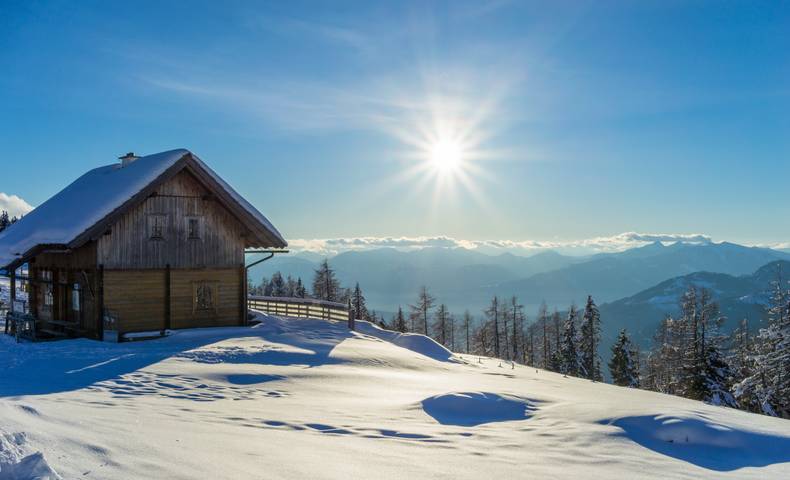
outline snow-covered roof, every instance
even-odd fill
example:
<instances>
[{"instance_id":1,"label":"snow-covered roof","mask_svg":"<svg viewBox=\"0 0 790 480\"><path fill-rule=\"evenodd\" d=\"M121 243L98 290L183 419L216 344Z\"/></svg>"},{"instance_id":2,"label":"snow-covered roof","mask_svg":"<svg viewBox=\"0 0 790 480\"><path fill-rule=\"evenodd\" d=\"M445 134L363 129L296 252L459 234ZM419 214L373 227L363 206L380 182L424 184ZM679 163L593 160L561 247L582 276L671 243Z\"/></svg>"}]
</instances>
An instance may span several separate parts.
<instances>
[{"instance_id":1,"label":"snow-covered roof","mask_svg":"<svg viewBox=\"0 0 790 480\"><path fill-rule=\"evenodd\" d=\"M70 245L92 227L126 204L134 197L166 173L185 157L217 183L224 192L267 231L280 247L286 246L286 242L278 231L259 211L243 198L202 161L186 149L177 149L142 157L122 167L119 162L93 169L83 175L0 234L0 268L6 267L39 245Z\"/></svg>"}]
</instances>

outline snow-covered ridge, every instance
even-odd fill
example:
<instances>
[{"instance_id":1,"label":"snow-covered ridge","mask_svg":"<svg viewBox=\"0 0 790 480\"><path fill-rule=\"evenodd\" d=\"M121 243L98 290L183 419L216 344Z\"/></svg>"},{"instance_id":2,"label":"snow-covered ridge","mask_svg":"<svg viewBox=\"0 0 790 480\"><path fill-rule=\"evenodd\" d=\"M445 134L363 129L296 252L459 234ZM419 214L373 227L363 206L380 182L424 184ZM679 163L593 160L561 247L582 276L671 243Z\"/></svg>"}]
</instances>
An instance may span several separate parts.
<instances>
[{"instance_id":1,"label":"snow-covered ridge","mask_svg":"<svg viewBox=\"0 0 790 480\"><path fill-rule=\"evenodd\" d=\"M83 339L34 344L18 343L0 335L0 357L7 359L0 381L0 423L7 438L24 438L24 449L0 466L0 477L19 468L22 460L39 451L48 468L67 478L129 479L134 478L524 478L787 478L790 473L790 422L655 393L600 384L490 359L454 354L421 335L398 335L363 322L355 333L340 323L260 315L257 327L183 330L157 340L112 345ZM9 478L36 478L15 474Z\"/></svg>"}]
</instances>

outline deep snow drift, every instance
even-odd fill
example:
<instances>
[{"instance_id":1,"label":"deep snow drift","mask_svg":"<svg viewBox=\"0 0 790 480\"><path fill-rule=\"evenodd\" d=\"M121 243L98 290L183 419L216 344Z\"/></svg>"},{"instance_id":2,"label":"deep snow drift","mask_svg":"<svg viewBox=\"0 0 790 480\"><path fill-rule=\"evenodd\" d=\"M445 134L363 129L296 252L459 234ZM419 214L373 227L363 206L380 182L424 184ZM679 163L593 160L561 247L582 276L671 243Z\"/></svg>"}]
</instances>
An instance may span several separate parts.
<instances>
[{"instance_id":1,"label":"deep snow drift","mask_svg":"<svg viewBox=\"0 0 790 480\"><path fill-rule=\"evenodd\" d=\"M0 358L5 359L0 381L0 479L35 478L230 478L652 478L790 478L790 422L673 397L586 381L490 359L454 354L421 335L399 335L360 321L358 332L349 332L343 324L303 319L284 319L261 315L257 327L185 330L163 339L121 344L101 343L83 339L34 344L15 344L11 338L0 335Z\"/></svg>"}]
</instances>

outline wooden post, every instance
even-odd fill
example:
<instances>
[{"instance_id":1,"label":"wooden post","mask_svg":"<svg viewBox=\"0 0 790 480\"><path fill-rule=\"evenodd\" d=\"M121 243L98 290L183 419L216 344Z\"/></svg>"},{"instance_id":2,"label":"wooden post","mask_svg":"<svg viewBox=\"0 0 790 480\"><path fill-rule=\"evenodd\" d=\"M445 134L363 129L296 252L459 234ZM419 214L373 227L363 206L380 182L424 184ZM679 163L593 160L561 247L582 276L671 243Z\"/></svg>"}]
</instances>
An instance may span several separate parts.
<instances>
[{"instance_id":1,"label":"wooden post","mask_svg":"<svg viewBox=\"0 0 790 480\"><path fill-rule=\"evenodd\" d=\"M98 336L99 340L104 340L104 281L104 268L103 264L100 264L98 270L97 277L97 295L98 299L97 303L98 315Z\"/></svg>"},{"instance_id":2,"label":"wooden post","mask_svg":"<svg viewBox=\"0 0 790 480\"><path fill-rule=\"evenodd\" d=\"M162 334L164 334L164 331L171 329L171 268L170 264L166 264L165 271L165 311L164 328Z\"/></svg>"},{"instance_id":3,"label":"wooden post","mask_svg":"<svg viewBox=\"0 0 790 480\"><path fill-rule=\"evenodd\" d=\"M10 271L10 301L11 303L10 308L11 312L14 312L16 296L16 276L15 274L16 270L15 268ZM9 326L8 315L5 322L5 333L8 334L9 330Z\"/></svg>"},{"instance_id":4,"label":"wooden post","mask_svg":"<svg viewBox=\"0 0 790 480\"><path fill-rule=\"evenodd\" d=\"M243 326L247 325L248 319L248 288L247 269L242 263L240 272L241 280L242 285L240 289L241 293L241 314L240 325Z\"/></svg>"},{"instance_id":5,"label":"wooden post","mask_svg":"<svg viewBox=\"0 0 790 480\"><path fill-rule=\"evenodd\" d=\"M38 302L39 288L36 279L38 272L28 264L28 312L35 317L38 315Z\"/></svg>"}]
</instances>

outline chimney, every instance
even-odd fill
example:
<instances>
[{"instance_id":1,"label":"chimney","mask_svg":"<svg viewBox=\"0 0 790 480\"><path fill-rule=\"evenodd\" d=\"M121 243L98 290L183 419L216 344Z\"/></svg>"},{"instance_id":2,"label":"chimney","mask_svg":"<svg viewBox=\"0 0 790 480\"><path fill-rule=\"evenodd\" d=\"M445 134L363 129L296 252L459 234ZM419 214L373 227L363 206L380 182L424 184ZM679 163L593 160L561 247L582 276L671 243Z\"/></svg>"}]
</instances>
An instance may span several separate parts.
<instances>
[{"instance_id":1,"label":"chimney","mask_svg":"<svg viewBox=\"0 0 790 480\"><path fill-rule=\"evenodd\" d=\"M121 166L122 168L127 166L135 161L140 157L135 155L133 152L129 152L125 155L120 157L118 157L121 162Z\"/></svg>"}]
</instances>

